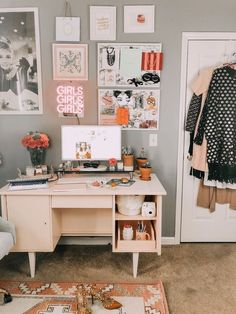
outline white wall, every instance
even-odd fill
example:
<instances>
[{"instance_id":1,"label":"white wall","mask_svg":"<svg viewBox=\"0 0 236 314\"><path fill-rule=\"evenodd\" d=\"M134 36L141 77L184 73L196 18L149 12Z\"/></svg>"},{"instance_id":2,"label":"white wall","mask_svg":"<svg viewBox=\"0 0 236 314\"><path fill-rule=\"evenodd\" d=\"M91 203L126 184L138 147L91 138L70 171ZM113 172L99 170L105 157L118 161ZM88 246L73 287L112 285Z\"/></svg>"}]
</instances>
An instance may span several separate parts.
<instances>
[{"instance_id":1,"label":"white wall","mask_svg":"<svg viewBox=\"0 0 236 314\"><path fill-rule=\"evenodd\" d=\"M121 0L117 1L113 0L86 0L82 1L70 0L74 16L81 16L81 43L89 43L89 77L91 85L91 92L90 99L86 106L85 118L81 120L81 124L97 124L96 69L96 42L89 40L89 5L117 5L117 42L162 42L164 55L164 65L161 78L161 93L160 126L158 133L158 148L148 148L148 136L151 131L132 131L124 133L123 142L132 145L137 151L143 146L149 149L149 155L154 169L169 194L164 198L163 219L163 236L174 236L175 228L176 178L177 164L177 156L178 128L183 126L178 125L180 82L181 32L186 31L236 31L235 17L236 7L236 0L157 0L152 1L148 0ZM44 114L40 116L7 116L0 115L0 152L3 156L4 162L0 169L0 186L4 186L6 179L16 177L16 167L23 169L30 161L28 152L23 148L20 142L23 135L30 130L39 130L48 133L51 139L51 146L47 153L46 163L56 165L60 162L60 124L77 124L75 119L58 119L53 100L49 92L52 80L52 44L55 40L55 16L63 16L64 0L1 0L0 7L39 7L39 13L42 68L44 108ZM123 5L156 4L156 17L155 34L123 34Z\"/></svg>"}]
</instances>

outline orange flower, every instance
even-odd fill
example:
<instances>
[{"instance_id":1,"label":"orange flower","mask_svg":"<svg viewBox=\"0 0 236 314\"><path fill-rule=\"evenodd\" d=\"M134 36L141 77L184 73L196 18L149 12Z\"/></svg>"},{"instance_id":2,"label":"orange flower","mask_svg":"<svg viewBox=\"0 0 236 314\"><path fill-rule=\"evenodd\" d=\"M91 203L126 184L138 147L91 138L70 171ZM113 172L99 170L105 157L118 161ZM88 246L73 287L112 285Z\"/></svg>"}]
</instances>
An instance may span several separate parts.
<instances>
[{"instance_id":1,"label":"orange flower","mask_svg":"<svg viewBox=\"0 0 236 314\"><path fill-rule=\"evenodd\" d=\"M45 149L49 147L49 138L45 133L41 133L37 131L36 132L32 132L27 133L27 135L23 137L23 138L21 141L22 145L28 149L41 148L45 148Z\"/></svg>"},{"instance_id":2,"label":"orange flower","mask_svg":"<svg viewBox=\"0 0 236 314\"><path fill-rule=\"evenodd\" d=\"M117 162L118 161L114 158L112 158L108 160L109 166L116 166Z\"/></svg>"}]
</instances>

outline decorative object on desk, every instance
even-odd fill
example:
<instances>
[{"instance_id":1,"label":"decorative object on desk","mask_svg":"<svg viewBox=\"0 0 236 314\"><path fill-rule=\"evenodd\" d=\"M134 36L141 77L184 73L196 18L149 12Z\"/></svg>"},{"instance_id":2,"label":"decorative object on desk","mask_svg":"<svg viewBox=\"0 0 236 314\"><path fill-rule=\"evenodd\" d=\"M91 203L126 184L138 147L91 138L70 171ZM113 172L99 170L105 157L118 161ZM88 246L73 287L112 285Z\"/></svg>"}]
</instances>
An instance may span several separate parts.
<instances>
[{"instance_id":1,"label":"decorative object on desk","mask_svg":"<svg viewBox=\"0 0 236 314\"><path fill-rule=\"evenodd\" d=\"M141 212L142 203L144 202L145 196L143 195L118 195L116 199L117 206L119 213L130 216L137 215L139 215Z\"/></svg>"},{"instance_id":2,"label":"decorative object on desk","mask_svg":"<svg viewBox=\"0 0 236 314\"><path fill-rule=\"evenodd\" d=\"M134 158L133 151L131 147L132 146L123 146L122 149L122 157L124 166L124 170L127 171L133 171L134 169Z\"/></svg>"},{"instance_id":3,"label":"decorative object on desk","mask_svg":"<svg viewBox=\"0 0 236 314\"><path fill-rule=\"evenodd\" d=\"M136 159L137 165L139 170L141 166L146 164L148 161L147 156L146 158L146 154L144 148L145 147L142 147L139 155Z\"/></svg>"},{"instance_id":4,"label":"decorative object on desk","mask_svg":"<svg viewBox=\"0 0 236 314\"><path fill-rule=\"evenodd\" d=\"M125 224L123 228L122 235L123 235L123 239L126 240L132 240L133 238L133 227L131 225L127 224Z\"/></svg>"},{"instance_id":5,"label":"decorative object on desk","mask_svg":"<svg viewBox=\"0 0 236 314\"><path fill-rule=\"evenodd\" d=\"M147 163L141 166L140 169L140 179L145 181L149 181L151 180L151 176L152 168L149 162L147 162Z\"/></svg>"},{"instance_id":6,"label":"decorative object on desk","mask_svg":"<svg viewBox=\"0 0 236 314\"><path fill-rule=\"evenodd\" d=\"M117 160L114 158L110 158L108 161L109 166L109 170L111 171L115 171L116 170Z\"/></svg>"},{"instance_id":7,"label":"decorative object on desk","mask_svg":"<svg viewBox=\"0 0 236 314\"><path fill-rule=\"evenodd\" d=\"M142 216L147 217L155 217L156 213L155 204L155 202L144 202L142 206Z\"/></svg>"},{"instance_id":8,"label":"decorative object on desk","mask_svg":"<svg viewBox=\"0 0 236 314\"><path fill-rule=\"evenodd\" d=\"M49 146L49 138L47 134L39 132L38 131L34 132L30 131L26 136L24 136L21 142L24 147L30 152L30 156L31 160L33 166L37 166L45 164L46 150Z\"/></svg>"},{"instance_id":9,"label":"decorative object on desk","mask_svg":"<svg viewBox=\"0 0 236 314\"><path fill-rule=\"evenodd\" d=\"M123 163L123 161L118 161L117 164L117 169L118 171L122 171L124 166Z\"/></svg>"},{"instance_id":10,"label":"decorative object on desk","mask_svg":"<svg viewBox=\"0 0 236 314\"><path fill-rule=\"evenodd\" d=\"M55 313L62 314L62 311L66 309L68 313L76 313L77 309L77 296L78 292L76 288L79 282L58 282L26 281L22 282L18 281L0 281L0 285L9 291L12 295L17 295L12 302L8 304L6 309L10 313L17 313L34 314L39 312L43 312L47 313L49 308ZM155 283L139 284L141 283L97 283L96 286L99 290L109 292L110 296L123 304L122 312L128 314L146 314L150 313L169 314L167 302L163 285L160 280L156 280ZM91 306L93 313L107 313L108 311L104 309L101 302L96 303ZM84 283L85 287L90 286L92 283ZM119 313L119 310L113 310L112 313ZM91 303L91 297L88 300L89 307Z\"/></svg>"}]
</instances>

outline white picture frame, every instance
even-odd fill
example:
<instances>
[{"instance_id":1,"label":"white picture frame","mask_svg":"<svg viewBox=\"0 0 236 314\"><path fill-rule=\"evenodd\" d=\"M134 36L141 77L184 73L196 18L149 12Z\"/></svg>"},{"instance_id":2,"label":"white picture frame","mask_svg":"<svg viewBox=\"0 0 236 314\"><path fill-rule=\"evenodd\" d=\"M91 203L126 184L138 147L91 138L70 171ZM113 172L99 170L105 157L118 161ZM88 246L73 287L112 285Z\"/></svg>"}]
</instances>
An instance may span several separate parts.
<instances>
[{"instance_id":1,"label":"white picture frame","mask_svg":"<svg viewBox=\"0 0 236 314\"><path fill-rule=\"evenodd\" d=\"M116 7L114 6L90 6L90 40L116 40Z\"/></svg>"},{"instance_id":2,"label":"white picture frame","mask_svg":"<svg viewBox=\"0 0 236 314\"><path fill-rule=\"evenodd\" d=\"M53 80L88 80L88 44L57 44L53 43Z\"/></svg>"},{"instance_id":3,"label":"white picture frame","mask_svg":"<svg viewBox=\"0 0 236 314\"><path fill-rule=\"evenodd\" d=\"M128 6L124 6L124 33L154 33L155 11L155 6L153 5L144 5L142 6L130 5Z\"/></svg>"},{"instance_id":4,"label":"white picture frame","mask_svg":"<svg viewBox=\"0 0 236 314\"><path fill-rule=\"evenodd\" d=\"M8 61L4 64L0 65L0 115L14 115L43 114L42 95L41 68L40 46L39 33L39 27L38 8L24 8L0 8L0 14L1 18L0 21L1 29L0 44L0 48L5 55L7 55Z\"/></svg>"},{"instance_id":5,"label":"white picture frame","mask_svg":"<svg viewBox=\"0 0 236 314\"><path fill-rule=\"evenodd\" d=\"M122 43L105 42L97 44L97 83L99 87L105 87L109 88L116 87L126 87L127 89L138 88L160 88L161 70L153 69L142 69L142 56L144 53L148 53L152 52L162 54L162 43ZM129 70L130 66L130 58L138 65L138 73L133 73L133 77L130 73L125 74L123 70ZM133 51L140 50L141 54L141 59L138 60L133 57L136 57L132 55L128 58L129 56L123 54L123 51L127 51L129 50ZM143 80L142 77L146 72L156 77L156 80ZM136 77L136 81L142 84L134 84L132 80ZM109 60L110 66L108 63L108 55L113 58Z\"/></svg>"},{"instance_id":6,"label":"white picture frame","mask_svg":"<svg viewBox=\"0 0 236 314\"><path fill-rule=\"evenodd\" d=\"M69 42L67 41L74 42L79 42L80 40L80 17L56 17L56 41L64 41Z\"/></svg>"}]
</instances>

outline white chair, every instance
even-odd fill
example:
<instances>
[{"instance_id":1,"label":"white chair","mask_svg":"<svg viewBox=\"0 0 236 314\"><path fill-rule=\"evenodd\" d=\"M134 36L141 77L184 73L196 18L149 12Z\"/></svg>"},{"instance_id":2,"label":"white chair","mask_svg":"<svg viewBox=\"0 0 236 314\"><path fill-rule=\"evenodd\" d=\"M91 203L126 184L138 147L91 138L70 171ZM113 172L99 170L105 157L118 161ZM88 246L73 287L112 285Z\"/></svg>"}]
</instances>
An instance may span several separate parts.
<instances>
[{"instance_id":1,"label":"white chair","mask_svg":"<svg viewBox=\"0 0 236 314\"><path fill-rule=\"evenodd\" d=\"M16 238L15 229L14 225L9 221L6 220L1 217L0 218L0 260L6 255L7 255L15 243ZM12 297L8 291L0 287L0 305L7 303L12 301Z\"/></svg>"},{"instance_id":2,"label":"white chair","mask_svg":"<svg viewBox=\"0 0 236 314\"><path fill-rule=\"evenodd\" d=\"M16 239L15 228L13 224L9 221L0 217L0 260L6 255L7 255L15 243Z\"/></svg>"}]
</instances>

